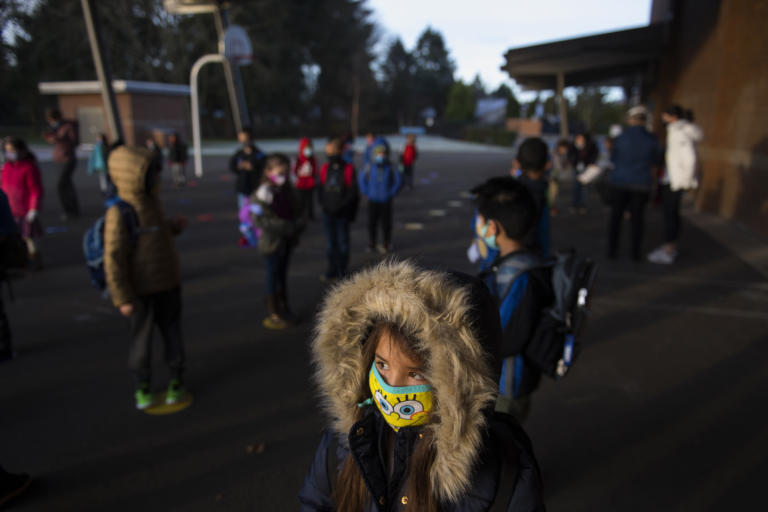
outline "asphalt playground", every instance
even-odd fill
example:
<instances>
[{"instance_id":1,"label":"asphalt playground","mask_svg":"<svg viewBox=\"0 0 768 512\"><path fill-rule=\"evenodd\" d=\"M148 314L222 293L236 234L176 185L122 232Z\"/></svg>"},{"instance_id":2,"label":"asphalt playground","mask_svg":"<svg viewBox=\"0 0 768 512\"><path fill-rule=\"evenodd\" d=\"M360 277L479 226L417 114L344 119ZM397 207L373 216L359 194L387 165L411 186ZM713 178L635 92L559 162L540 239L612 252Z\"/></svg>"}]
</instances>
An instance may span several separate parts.
<instances>
[{"instance_id":1,"label":"asphalt playground","mask_svg":"<svg viewBox=\"0 0 768 512\"><path fill-rule=\"evenodd\" d=\"M205 154L205 177L174 190L167 175L162 195L167 214L188 216L191 226L177 241L183 268L184 331L193 406L174 415L150 416L134 409L132 381L127 369L127 323L89 282L81 250L82 234L103 211L96 178L87 176L82 160L75 179L84 214L81 220L62 224L55 186L57 170L52 163L42 162L46 196L42 219L48 232L41 241L45 270L12 279L14 301L3 291L19 357L0 366L0 464L10 471L31 473L35 479L32 489L8 508L21 511L278 511L298 509L297 496L325 422L318 406L308 352L315 311L327 288L319 279L326 264L321 222L310 224L291 262L288 290L295 310L304 321L297 327L277 332L262 328L264 265L256 251L237 247L236 200L224 150ZM595 194L589 194L587 215L568 214L568 185L563 183L552 228L553 247L574 247L598 260L599 272L584 349L572 372L561 382L546 381L535 396L526 426L543 473L549 511L700 511L760 509L768 476L768 278L719 235L685 221L679 262L670 268L629 261L627 246L616 262L605 259L607 213ZM395 201L394 256L473 273L466 256L473 207L467 192L474 184L509 171L512 151L442 142L423 146L416 168L416 190L402 193ZM352 268L358 269L379 261L379 256L364 253L366 208L362 206L352 232ZM647 217L647 250L661 242L661 211L650 207ZM159 338L154 352L157 389L167 384ZM736 237L740 228L721 222L718 229Z\"/></svg>"}]
</instances>

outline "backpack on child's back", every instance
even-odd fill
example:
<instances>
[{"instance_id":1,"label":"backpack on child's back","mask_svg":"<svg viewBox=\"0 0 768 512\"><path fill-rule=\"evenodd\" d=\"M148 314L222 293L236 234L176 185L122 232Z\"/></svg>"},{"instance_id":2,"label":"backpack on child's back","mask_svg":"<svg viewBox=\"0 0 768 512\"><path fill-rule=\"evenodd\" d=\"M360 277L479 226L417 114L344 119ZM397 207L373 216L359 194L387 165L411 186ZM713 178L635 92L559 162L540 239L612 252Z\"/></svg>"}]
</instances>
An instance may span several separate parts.
<instances>
[{"instance_id":1,"label":"backpack on child's back","mask_svg":"<svg viewBox=\"0 0 768 512\"><path fill-rule=\"evenodd\" d=\"M498 259L485 274L493 273L504 288L499 295L501 304L509 292L515 279L524 273L537 268L548 268L551 274L550 282L554 298L553 303L541 312L532 335L524 350L525 357L543 373L555 379L560 379L566 375L581 350L580 338L589 314L590 299L597 268L595 263L592 259L577 255L575 250L557 252L552 258L545 259L530 253L514 253Z\"/></svg>"},{"instance_id":2,"label":"backpack on child's back","mask_svg":"<svg viewBox=\"0 0 768 512\"><path fill-rule=\"evenodd\" d=\"M104 230L106 211L86 232L83 239L83 247L85 258L92 284L106 294L106 279L104 267ZM107 211L113 207L117 207L124 222L133 248L135 244L139 233L139 220L136 211L132 205L116 197L107 201Z\"/></svg>"}]
</instances>

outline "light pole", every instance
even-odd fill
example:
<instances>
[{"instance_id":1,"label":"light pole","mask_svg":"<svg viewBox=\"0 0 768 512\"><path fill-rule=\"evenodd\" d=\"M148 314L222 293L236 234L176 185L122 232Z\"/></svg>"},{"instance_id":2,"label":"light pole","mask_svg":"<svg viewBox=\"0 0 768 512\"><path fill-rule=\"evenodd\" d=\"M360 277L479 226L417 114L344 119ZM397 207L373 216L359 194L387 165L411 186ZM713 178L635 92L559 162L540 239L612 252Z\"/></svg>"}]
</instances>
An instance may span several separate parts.
<instances>
[{"instance_id":1,"label":"light pole","mask_svg":"<svg viewBox=\"0 0 768 512\"><path fill-rule=\"evenodd\" d=\"M115 140L124 140L124 136L112 84L111 72L107 58L103 50L103 43L95 4L88 0L81 0L84 17L95 68L100 85L107 120L111 133Z\"/></svg>"}]
</instances>

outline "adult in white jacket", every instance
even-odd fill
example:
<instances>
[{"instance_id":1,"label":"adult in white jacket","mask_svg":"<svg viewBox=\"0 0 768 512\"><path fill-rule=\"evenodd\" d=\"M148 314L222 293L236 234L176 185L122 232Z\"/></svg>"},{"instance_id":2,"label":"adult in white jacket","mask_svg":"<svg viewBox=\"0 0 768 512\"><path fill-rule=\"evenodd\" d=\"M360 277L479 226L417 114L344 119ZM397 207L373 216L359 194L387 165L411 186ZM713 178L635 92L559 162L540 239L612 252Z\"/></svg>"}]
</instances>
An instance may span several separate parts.
<instances>
[{"instance_id":1,"label":"adult in white jacket","mask_svg":"<svg viewBox=\"0 0 768 512\"><path fill-rule=\"evenodd\" d=\"M702 139L702 132L701 128L685 118L683 109L677 105L672 105L662 115L662 119L666 125L667 133L665 157L665 171L660 180L664 214L665 236L665 243L652 252L648 256L649 261L662 264L670 264L674 262L678 253L677 249L680 227L680 209L683 192L698 188L698 164L697 145Z\"/></svg>"}]
</instances>

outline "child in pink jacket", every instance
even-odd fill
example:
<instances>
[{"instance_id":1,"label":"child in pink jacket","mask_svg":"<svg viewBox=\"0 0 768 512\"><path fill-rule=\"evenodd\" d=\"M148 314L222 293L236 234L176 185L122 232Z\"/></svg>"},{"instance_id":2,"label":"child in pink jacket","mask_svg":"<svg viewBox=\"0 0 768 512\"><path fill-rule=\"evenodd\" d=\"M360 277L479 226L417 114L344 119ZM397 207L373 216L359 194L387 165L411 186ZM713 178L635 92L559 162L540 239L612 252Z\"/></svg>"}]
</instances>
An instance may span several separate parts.
<instances>
[{"instance_id":1,"label":"child in pink jacket","mask_svg":"<svg viewBox=\"0 0 768 512\"><path fill-rule=\"evenodd\" d=\"M4 143L6 161L2 167L0 185L8 197L12 214L18 225L20 233L27 245L32 268L40 269L42 265L40 255L34 240L42 234L42 230L39 219L39 215L43 194L42 180L35 156L28 149L26 142L19 138L7 138Z\"/></svg>"}]
</instances>

